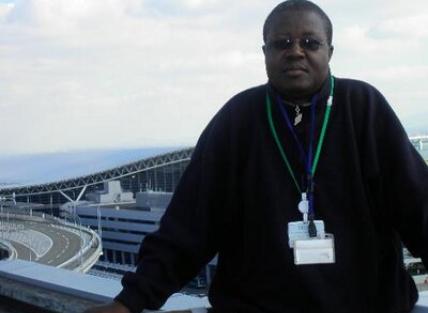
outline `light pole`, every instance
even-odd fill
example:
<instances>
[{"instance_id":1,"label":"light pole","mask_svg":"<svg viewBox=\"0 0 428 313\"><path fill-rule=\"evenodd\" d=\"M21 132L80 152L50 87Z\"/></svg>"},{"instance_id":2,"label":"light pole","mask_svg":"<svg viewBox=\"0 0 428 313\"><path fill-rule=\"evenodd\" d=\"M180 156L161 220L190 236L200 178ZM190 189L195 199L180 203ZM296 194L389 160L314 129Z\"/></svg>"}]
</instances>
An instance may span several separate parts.
<instances>
[{"instance_id":1,"label":"light pole","mask_svg":"<svg viewBox=\"0 0 428 313\"><path fill-rule=\"evenodd\" d=\"M0 225L1 229L2 239L4 239L4 231L3 214L3 199L0 198L1 203L0 206L0 211L1 209L0 216Z\"/></svg>"},{"instance_id":2,"label":"light pole","mask_svg":"<svg viewBox=\"0 0 428 313\"><path fill-rule=\"evenodd\" d=\"M80 265L81 267L83 262L82 260L83 256L81 252L82 250L83 243L81 227L81 223L80 218L77 214L73 214L67 210L65 210L64 213L64 219L66 222L67 218L67 214L74 224L77 229L78 227L79 237L79 259ZM75 212L75 209L73 208L72 212ZM78 225L77 223L78 221Z\"/></svg>"},{"instance_id":3,"label":"light pole","mask_svg":"<svg viewBox=\"0 0 428 313\"><path fill-rule=\"evenodd\" d=\"M98 233L100 237L101 238L102 238L102 234L101 219L101 215L100 206L98 206L97 209L97 219L98 229Z\"/></svg>"},{"instance_id":4,"label":"light pole","mask_svg":"<svg viewBox=\"0 0 428 313\"><path fill-rule=\"evenodd\" d=\"M25 233L27 234L28 243L29 247L29 261L32 262L32 253L31 253L32 251L31 246L32 248L31 241L31 234L30 236L29 232Z\"/></svg>"},{"instance_id":5,"label":"light pole","mask_svg":"<svg viewBox=\"0 0 428 313\"><path fill-rule=\"evenodd\" d=\"M79 252L80 266L82 266L82 250L83 242L81 230L81 226L80 219L77 214L76 209L76 204L81 198L85 192L88 185L84 185L77 198L74 200L62 191L60 189L58 192L71 202L72 206L72 214L68 213L73 216L73 217L75 221L75 225L77 228L76 221L79 220L79 231L80 243Z\"/></svg>"},{"instance_id":6,"label":"light pole","mask_svg":"<svg viewBox=\"0 0 428 313\"><path fill-rule=\"evenodd\" d=\"M75 217L78 222L79 226L78 228L79 232L80 243L79 244L79 255L80 265L81 267L83 262L82 257L83 259L82 250L84 245L83 236L82 238L81 224L80 217L76 214L75 213Z\"/></svg>"}]
</instances>

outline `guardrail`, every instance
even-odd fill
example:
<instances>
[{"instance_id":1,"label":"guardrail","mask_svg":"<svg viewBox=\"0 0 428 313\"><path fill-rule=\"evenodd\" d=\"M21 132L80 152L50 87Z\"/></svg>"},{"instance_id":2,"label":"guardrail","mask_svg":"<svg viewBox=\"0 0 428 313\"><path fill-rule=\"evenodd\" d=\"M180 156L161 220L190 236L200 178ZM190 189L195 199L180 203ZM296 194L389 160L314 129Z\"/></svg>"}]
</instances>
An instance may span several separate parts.
<instances>
[{"instance_id":1,"label":"guardrail","mask_svg":"<svg viewBox=\"0 0 428 313\"><path fill-rule=\"evenodd\" d=\"M60 223L56 225L57 228L60 224L67 225L62 229L69 232L69 229L76 229L79 233L82 232L89 234L91 239L89 241L83 240L83 247L74 256L56 267L62 268L66 268L74 262L78 262L78 266L73 268L74 271L79 271L84 272L88 271L93 264L95 264L98 258L102 252L102 248L101 241L97 233L90 229L84 226L75 225L73 224L58 218L54 218ZM88 256L84 259L85 255L95 246L97 247L93 253Z\"/></svg>"}]
</instances>

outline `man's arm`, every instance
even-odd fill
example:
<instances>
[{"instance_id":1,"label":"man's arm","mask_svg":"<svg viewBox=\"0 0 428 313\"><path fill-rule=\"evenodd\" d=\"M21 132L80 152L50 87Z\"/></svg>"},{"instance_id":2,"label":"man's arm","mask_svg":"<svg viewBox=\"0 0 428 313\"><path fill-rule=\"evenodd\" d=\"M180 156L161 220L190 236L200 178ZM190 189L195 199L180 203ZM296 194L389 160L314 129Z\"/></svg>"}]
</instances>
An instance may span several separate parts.
<instances>
[{"instance_id":1,"label":"man's arm","mask_svg":"<svg viewBox=\"0 0 428 313\"><path fill-rule=\"evenodd\" d=\"M123 289L115 299L118 303L110 304L88 312L105 313L119 313L124 306L132 313L140 312L144 309L159 309L171 294L178 291L199 272L202 267L217 253L221 236L217 231L221 229L219 225L227 196L228 190L226 177L229 168L225 157L228 155L227 146L228 136L225 115L220 112L211 122L204 131L195 149L191 161L180 180L170 204L161 220L159 230L145 237L140 249L137 269L135 273L127 272L122 279Z\"/></svg>"},{"instance_id":2,"label":"man's arm","mask_svg":"<svg viewBox=\"0 0 428 313\"><path fill-rule=\"evenodd\" d=\"M377 188L372 191L375 198L379 197L378 201L384 209L383 218L383 223L391 223L400 236L404 244L415 257L421 257L426 267L428 268L428 166L410 142L407 135L398 119L384 99L383 104L379 105L376 118L376 143L370 144L378 157L378 164L379 172Z\"/></svg>"}]
</instances>

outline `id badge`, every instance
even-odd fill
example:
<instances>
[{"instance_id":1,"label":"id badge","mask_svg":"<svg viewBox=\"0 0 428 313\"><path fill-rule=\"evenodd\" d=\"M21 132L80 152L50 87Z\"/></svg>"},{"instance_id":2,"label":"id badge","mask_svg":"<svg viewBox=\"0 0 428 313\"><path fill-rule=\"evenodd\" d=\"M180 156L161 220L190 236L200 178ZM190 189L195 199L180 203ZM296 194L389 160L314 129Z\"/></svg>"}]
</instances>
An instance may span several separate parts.
<instances>
[{"instance_id":1,"label":"id badge","mask_svg":"<svg viewBox=\"0 0 428 313\"><path fill-rule=\"evenodd\" d=\"M309 239L308 228L309 223L307 222L299 221L297 222L292 222L288 223L288 232L289 244L290 248L294 248L294 242L297 240ZM321 238L321 239L325 237L324 222L321 220L314 220L314 222L317 232L317 238Z\"/></svg>"},{"instance_id":2,"label":"id badge","mask_svg":"<svg viewBox=\"0 0 428 313\"><path fill-rule=\"evenodd\" d=\"M325 233L324 222L321 220L315 220L314 222L317 232L317 236L313 238L309 237L309 230L308 232L309 223L301 221L297 222L290 222L288 225L288 230L289 246L293 249L294 257L294 262L296 265L323 264L335 263L334 236L331 234Z\"/></svg>"},{"instance_id":3,"label":"id badge","mask_svg":"<svg viewBox=\"0 0 428 313\"><path fill-rule=\"evenodd\" d=\"M330 234L325 234L325 237L322 239L315 237L315 238L296 240L294 243L294 262L296 265L315 264L324 264L335 263L334 237Z\"/></svg>"}]
</instances>

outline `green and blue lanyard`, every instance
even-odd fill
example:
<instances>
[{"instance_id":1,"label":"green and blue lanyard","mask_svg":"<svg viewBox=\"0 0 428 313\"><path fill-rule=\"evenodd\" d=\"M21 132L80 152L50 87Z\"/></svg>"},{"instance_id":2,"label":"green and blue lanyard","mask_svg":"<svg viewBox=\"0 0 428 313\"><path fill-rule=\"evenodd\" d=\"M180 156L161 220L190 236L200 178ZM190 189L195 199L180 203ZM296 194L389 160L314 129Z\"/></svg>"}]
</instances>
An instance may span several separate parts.
<instances>
[{"instance_id":1,"label":"green and blue lanyard","mask_svg":"<svg viewBox=\"0 0 428 313\"><path fill-rule=\"evenodd\" d=\"M309 206L308 211L309 222L308 231L310 237L315 237L317 234L316 228L314 222L314 176L317 168L320 155L324 141L326 130L328 125L333 102L334 86L334 77L330 75L330 89L320 135L316 147L315 156L313 152L313 146L315 134L316 114L316 106L319 96L318 94L314 95L311 100L311 123L308 148L306 155L302 144L298 138L289 118L287 111L282 104L282 100L279 95L276 94L276 101L284 120L296 143L299 151L300 158L305 165L306 186L306 195ZM267 116L271 132L277 146L282 159L299 193L303 196L304 193L302 192L305 188L300 186L298 182L291 166L279 137L273 121L272 112L272 104L268 91L266 94L266 106Z\"/></svg>"}]
</instances>

